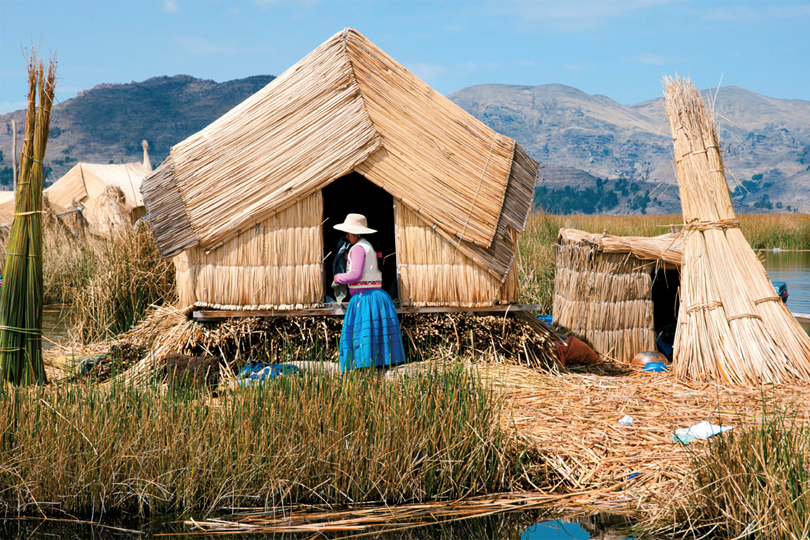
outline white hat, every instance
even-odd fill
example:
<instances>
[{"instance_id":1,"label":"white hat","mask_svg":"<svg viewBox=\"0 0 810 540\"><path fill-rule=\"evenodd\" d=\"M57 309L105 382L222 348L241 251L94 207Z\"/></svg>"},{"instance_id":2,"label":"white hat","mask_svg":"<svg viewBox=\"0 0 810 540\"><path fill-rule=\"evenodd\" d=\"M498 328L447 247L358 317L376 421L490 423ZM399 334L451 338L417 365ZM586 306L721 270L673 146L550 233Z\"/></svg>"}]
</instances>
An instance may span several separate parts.
<instances>
[{"instance_id":1,"label":"white hat","mask_svg":"<svg viewBox=\"0 0 810 540\"><path fill-rule=\"evenodd\" d=\"M366 217L360 214L351 213L346 216L346 218L343 223L334 225L334 229L355 234L370 234L378 231L367 227L367 221Z\"/></svg>"}]
</instances>

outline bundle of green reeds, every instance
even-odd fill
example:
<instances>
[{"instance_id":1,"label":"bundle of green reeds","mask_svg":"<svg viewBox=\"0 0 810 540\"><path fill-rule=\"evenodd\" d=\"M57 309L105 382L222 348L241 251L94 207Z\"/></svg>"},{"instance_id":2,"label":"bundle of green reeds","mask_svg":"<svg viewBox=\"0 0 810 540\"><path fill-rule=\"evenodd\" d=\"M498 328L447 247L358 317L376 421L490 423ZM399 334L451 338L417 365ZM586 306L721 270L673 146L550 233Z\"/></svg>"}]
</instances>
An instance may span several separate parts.
<instances>
[{"instance_id":1,"label":"bundle of green reeds","mask_svg":"<svg viewBox=\"0 0 810 540\"><path fill-rule=\"evenodd\" d=\"M681 271L680 305L674 355L674 370L679 374L700 379L719 380L742 386L764 383L781 383L794 378L810 380L810 340L777 295L764 269L743 235L732 206L713 116L701 95L690 81L680 78L665 81L666 106L675 148L675 160L684 217L684 250Z\"/></svg>"},{"instance_id":2,"label":"bundle of green reeds","mask_svg":"<svg viewBox=\"0 0 810 540\"><path fill-rule=\"evenodd\" d=\"M14 220L11 227L4 273L5 281L0 299L0 356L2 363L3 378L15 384L45 383L46 379L42 357L41 337L43 284L42 271L42 203L43 163L49 131L49 122L56 79L56 62L52 59L46 73L44 63L33 53L28 63L29 91L24 141L18 173Z\"/></svg>"}]
</instances>

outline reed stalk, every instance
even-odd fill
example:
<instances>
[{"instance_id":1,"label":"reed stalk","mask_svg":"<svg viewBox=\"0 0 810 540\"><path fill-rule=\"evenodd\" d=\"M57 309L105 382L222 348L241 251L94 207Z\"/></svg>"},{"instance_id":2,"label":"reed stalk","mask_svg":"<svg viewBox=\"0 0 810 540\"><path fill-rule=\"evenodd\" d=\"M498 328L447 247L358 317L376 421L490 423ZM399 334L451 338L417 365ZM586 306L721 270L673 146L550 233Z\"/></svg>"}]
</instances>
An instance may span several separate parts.
<instances>
[{"instance_id":1,"label":"reed stalk","mask_svg":"<svg viewBox=\"0 0 810 540\"><path fill-rule=\"evenodd\" d=\"M41 343L43 284L42 215L42 187L43 177L42 164L46 149L49 130L49 122L55 85L56 61L51 59L47 73L43 62L33 53L28 61L29 91L24 141L19 165L14 220L11 227L4 273L5 282L0 295L0 360L4 379L18 385L46 382Z\"/></svg>"}]
</instances>

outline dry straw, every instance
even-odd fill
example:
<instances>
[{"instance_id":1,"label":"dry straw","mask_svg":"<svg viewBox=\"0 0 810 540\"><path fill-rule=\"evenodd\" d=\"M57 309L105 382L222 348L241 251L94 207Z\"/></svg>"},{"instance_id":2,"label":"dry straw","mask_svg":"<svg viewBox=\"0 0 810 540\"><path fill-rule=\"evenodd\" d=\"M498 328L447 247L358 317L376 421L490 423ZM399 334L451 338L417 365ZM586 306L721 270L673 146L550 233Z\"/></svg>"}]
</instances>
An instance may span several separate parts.
<instances>
[{"instance_id":1,"label":"dry straw","mask_svg":"<svg viewBox=\"0 0 810 540\"><path fill-rule=\"evenodd\" d=\"M745 386L761 383L783 383L795 378L810 380L810 340L775 292L766 272L743 236L732 206L713 116L701 95L690 81L679 78L664 80L667 111L674 143L675 163L680 190L684 221L684 252L681 276L679 323L675 346L674 369L679 374L699 379L712 379Z\"/></svg>"},{"instance_id":2,"label":"dry straw","mask_svg":"<svg viewBox=\"0 0 810 540\"><path fill-rule=\"evenodd\" d=\"M51 59L48 71L35 53L28 60L29 91L24 140L19 166L14 220L10 232L0 304L0 354L3 378L16 384L44 383L46 379L42 357L41 331L42 327L43 274L42 207L43 160L48 140L50 116L56 79L56 61Z\"/></svg>"}]
</instances>

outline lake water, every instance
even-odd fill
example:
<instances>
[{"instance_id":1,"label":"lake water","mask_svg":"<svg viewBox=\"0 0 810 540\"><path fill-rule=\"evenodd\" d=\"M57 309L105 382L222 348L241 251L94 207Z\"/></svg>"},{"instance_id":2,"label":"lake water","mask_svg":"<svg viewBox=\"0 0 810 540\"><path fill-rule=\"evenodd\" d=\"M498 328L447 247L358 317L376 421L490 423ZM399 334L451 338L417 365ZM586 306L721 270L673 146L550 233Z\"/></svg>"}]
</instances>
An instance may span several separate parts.
<instances>
[{"instance_id":1,"label":"lake water","mask_svg":"<svg viewBox=\"0 0 810 540\"><path fill-rule=\"evenodd\" d=\"M599 515L575 519L536 521L548 515L550 511L528 511L502 514L483 518L467 519L454 522L378 534L372 533L367 537L379 540L476 540L485 538L499 540L586 540L591 539L630 540L634 539L614 529L614 524L622 522L620 517ZM164 518L152 521L112 519L103 519L104 526L94 526L68 521L44 521L37 519L7 520L0 525L0 537L11 540L41 540L57 538L92 538L98 540L145 540L177 535L185 536L192 531L176 518ZM211 538L235 540L254 540L267 539L301 540L313 538L313 531L305 534L238 534L193 536L202 539ZM352 532L329 533L322 538L349 536ZM352 531L356 534L370 531Z\"/></svg>"},{"instance_id":2,"label":"lake water","mask_svg":"<svg viewBox=\"0 0 810 540\"><path fill-rule=\"evenodd\" d=\"M772 281L783 281L787 283L788 297L787 306L793 313L810 313L810 251L783 251L779 252L767 251L762 251L758 254L764 258L763 264L769 276Z\"/></svg>"}]
</instances>

